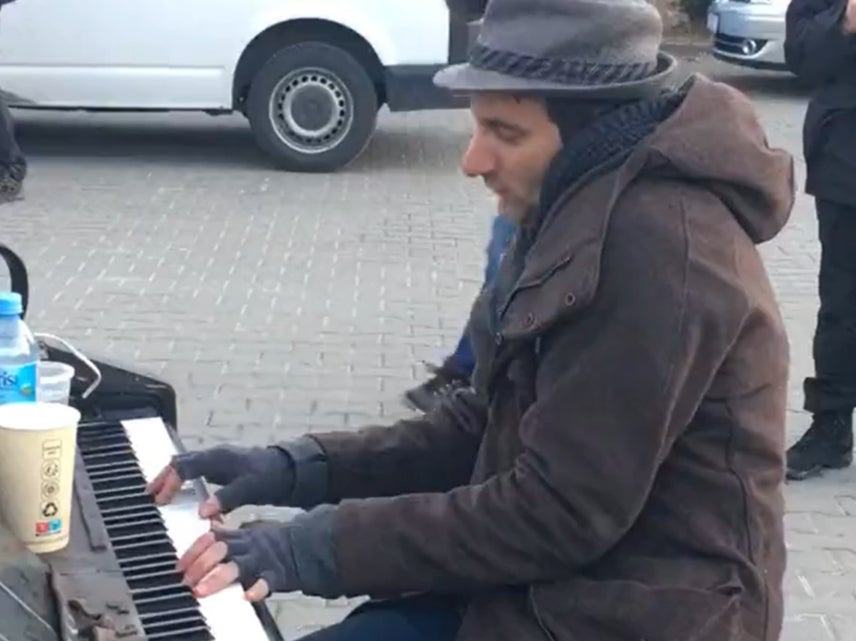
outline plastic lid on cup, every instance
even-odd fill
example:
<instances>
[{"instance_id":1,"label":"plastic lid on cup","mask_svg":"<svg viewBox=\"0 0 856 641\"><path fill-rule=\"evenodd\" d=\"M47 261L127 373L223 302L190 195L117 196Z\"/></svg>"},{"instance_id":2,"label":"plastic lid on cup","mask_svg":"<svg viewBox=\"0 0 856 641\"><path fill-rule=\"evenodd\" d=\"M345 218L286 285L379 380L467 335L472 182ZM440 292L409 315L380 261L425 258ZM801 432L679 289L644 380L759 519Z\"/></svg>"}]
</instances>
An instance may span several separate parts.
<instances>
[{"instance_id":1,"label":"plastic lid on cup","mask_svg":"<svg viewBox=\"0 0 856 641\"><path fill-rule=\"evenodd\" d=\"M23 303L21 294L10 291L0 292L0 316L20 316L23 311Z\"/></svg>"}]
</instances>

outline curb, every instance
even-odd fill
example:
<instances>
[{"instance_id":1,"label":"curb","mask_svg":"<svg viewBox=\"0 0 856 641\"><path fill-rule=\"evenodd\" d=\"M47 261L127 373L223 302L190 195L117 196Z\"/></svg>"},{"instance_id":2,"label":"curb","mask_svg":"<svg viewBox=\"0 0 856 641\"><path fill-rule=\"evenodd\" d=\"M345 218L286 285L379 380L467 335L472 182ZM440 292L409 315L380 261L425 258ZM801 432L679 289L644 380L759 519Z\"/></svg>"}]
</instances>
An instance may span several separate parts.
<instances>
[{"instance_id":1,"label":"curb","mask_svg":"<svg viewBox=\"0 0 856 641\"><path fill-rule=\"evenodd\" d=\"M662 49L676 57L693 57L710 53L713 44L712 39L706 39L690 36L673 36L671 37L664 37L662 44Z\"/></svg>"}]
</instances>

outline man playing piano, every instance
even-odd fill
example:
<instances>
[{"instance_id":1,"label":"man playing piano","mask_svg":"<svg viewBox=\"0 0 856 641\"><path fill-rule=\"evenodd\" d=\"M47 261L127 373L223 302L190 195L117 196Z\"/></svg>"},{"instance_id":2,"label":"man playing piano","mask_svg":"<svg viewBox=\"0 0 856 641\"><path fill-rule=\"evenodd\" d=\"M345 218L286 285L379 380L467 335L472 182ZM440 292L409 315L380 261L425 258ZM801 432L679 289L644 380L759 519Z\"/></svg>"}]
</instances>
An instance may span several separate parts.
<instances>
[{"instance_id":1,"label":"man playing piano","mask_svg":"<svg viewBox=\"0 0 856 641\"><path fill-rule=\"evenodd\" d=\"M785 330L757 246L777 235L788 219L794 195L792 159L769 146L750 101L733 89L697 75L676 89L667 86L675 61L659 50L662 29L659 14L647 0L491 0L469 63L439 72L436 83L470 95L474 129L462 168L497 194L501 213L521 224L492 288L484 290L472 309L471 324L476 360L473 389L459 390L426 416L350 432L316 434L268 448L221 447L178 456L148 488L159 503L169 502L183 480L202 477L222 487L199 510L207 518L245 504L289 505L306 509L289 523L232 531L216 528L198 539L178 562L186 582L202 597L240 580L250 600L289 590L322 597L373 596L338 624L309 636L316 641L381 640L552 641L775 641L782 626L784 444L788 350Z\"/></svg>"}]
</instances>

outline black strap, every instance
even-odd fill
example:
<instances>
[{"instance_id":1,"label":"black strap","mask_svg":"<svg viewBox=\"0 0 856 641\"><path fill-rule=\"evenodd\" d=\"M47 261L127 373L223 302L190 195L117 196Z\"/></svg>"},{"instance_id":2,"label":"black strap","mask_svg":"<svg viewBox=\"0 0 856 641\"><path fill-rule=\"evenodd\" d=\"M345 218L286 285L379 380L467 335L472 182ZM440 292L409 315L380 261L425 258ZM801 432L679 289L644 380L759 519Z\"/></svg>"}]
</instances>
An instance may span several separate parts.
<instances>
[{"instance_id":1,"label":"black strap","mask_svg":"<svg viewBox=\"0 0 856 641\"><path fill-rule=\"evenodd\" d=\"M22 298L22 318L26 316L29 294L29 285L26 267L22 259L13 251L5 245L0 244L0 254L3 258L8 268L10 274L11 286L12 291L19 293Z\"/></svg>"}]
</instances>

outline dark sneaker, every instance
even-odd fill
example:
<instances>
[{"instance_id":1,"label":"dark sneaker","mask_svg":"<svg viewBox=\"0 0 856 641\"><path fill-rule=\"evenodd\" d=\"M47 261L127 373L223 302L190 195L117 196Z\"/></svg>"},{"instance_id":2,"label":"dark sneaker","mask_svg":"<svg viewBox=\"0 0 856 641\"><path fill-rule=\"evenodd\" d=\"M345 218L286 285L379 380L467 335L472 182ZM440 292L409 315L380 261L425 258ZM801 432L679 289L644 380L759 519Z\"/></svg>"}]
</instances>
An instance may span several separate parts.
<instances>
[{"instance_id":1,"label":"dark sneaker","mask_svg":"<svg viewBox=\"0 0 856 641\"><path fill-rule=\"evenodd\" d=\"M445 396L456 390L470 385L470 377L447 363L439 367L426 362L426 367L432 375L430 379L420 385L405 392L404 397L408 405L417 410L427 413L431 412Z\"/></svg>"},{"instance_id":2,"label":"dark sneaker","mask_svg":"<svg viewBox=\"0 0 856 641\"><path fill-rule=\"evenodd\" d=\"M797 443L792 446L787 453L787 478L791 480L802 480L819 474L825 469L841 469L851 465L853 458L853 438L852 413L829 412L815 415L811 426Z\"/></svg>"}]
</instances>

